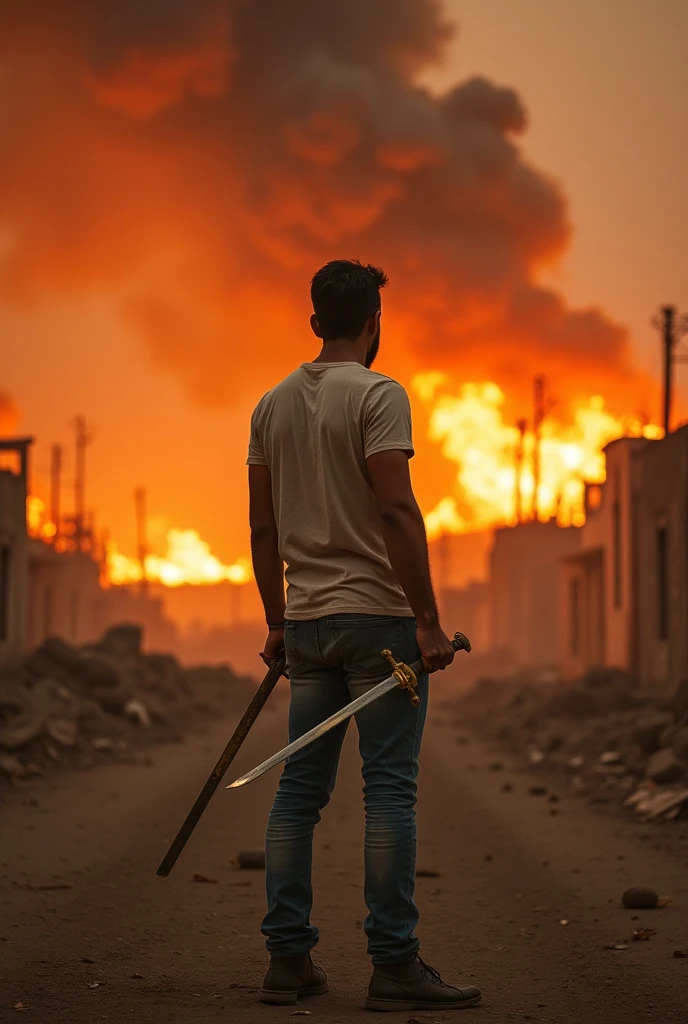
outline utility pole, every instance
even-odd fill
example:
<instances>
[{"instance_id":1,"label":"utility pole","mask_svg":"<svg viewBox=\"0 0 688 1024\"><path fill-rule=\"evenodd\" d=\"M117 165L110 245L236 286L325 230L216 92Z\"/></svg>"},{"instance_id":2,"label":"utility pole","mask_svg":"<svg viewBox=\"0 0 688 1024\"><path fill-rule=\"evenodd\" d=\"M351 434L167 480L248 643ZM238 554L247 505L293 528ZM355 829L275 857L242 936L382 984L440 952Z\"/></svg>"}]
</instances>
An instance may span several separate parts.
<instances>
[{"instance_id":1,"label":"utility pole","mask_svg":"<svg viewBox=\"0 0 688 1024\"><path fill-rule=\"evenodd\" d=\"M145 488L139 486L134 493L136 513L137 533L137 546L138 556L141 567L141 584L140 589L142 594L146 594L148 590L148 582L146 566L146 559L148 554L147 533L146 494Z\"/></svg>"},{"instance_id":2,"label":"utility pole","mask_svg":"<svg viewBox=\"0 0 688 1024\"><path fill-rule=\"evenodd\" d=\"M678 356L675 350L680 336L688 331L688 317L683 317L677 320L676 308L669 304L660 308L659 314L654 318L653 323L662 333L663 351L663 424L665 435L669 434L671 426L671 411L673 395L673 368L675 363L688 361L685 355Z\"/></svg>"},{"instance_id":3,"label":"utility pole","mask_svg":"<svg viewBox=\"0 0 688 1024\"><path fill-rule=\"evenodd\" d=\"M533 497L533 518L537 522L539 513L539 501L538 494L540 485L541 471L541 428L545 415L545 376L538 375L534 377L533 388L533 429L534 437L533 460L533 478L534 482Z\"/></svg>"},{"instance_id":4,"label":"utility pole","mask_svg":"<svg viewBox=\"0 0 688 1024\"><path fill-rule=\"evenodd\" d=\"M87 447L92 443L94 436L86 421L85 417L77 416L73 422L75 430L75 456L76 466L74 486L75 490L74 495L75 507L74 518L76 550L82 550L86 532L85 527L85 500L86 466L85 459Z\"/></svg>"},{"instance_id":5,"label":"utility pole","mask_svg":"<svg viewBox=\"0 0 688 1024\"><path fill-rule=\"evenodd\" d=\"M63 466L63 449L61 444L55 444L51 447L50 488L50 518L55 528L55 533L53 537L53 543L56 543L59 539L61 527L61 473Z\"/></svg>"},{"instance_id":6,"label":"utility pole","mask_svg":"<svg viewBox=\"0 0 688 1024\"><path fill-rule=\"evenodd\" d=\"M524 417L517 421L517 425L519 432L519 439L517 444L515 464L515 511L517 523L521 524L524 520L523 498L522 489L522 474L524 455L524 448L525 436L527 428L527 421Z\"/></svg>"}]
</instances>

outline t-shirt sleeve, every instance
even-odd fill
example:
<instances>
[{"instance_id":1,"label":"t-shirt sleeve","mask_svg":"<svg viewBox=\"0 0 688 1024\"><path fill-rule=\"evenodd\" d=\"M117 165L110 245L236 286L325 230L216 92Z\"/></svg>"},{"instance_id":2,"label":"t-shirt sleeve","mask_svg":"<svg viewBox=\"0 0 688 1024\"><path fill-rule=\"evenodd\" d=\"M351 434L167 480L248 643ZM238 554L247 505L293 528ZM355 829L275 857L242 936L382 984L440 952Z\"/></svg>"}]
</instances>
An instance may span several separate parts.
<instances>
[{"instance_id":1,"label":"t-shirt sleeve","mask_svg":"<svg viewBox=\"0 0 688 1024\"><path fill-rule=\"evenodd\" d=\"M259 406L254 411L251 420L250 435L247 461L246 465L265 466L269 465L265 456L262 437L258 422L258 416Z\"/></svg>"},{"instance_id":2,"label":"t-shirt sleeve","mask_svg":"<svg viewBox=\"0 0 688 1024\"><path fill-rule=\"evenodd\" d=\"M404 450L410 459L414 453L412 438L411 412L409 399L403 387L395 381L388 380L383 382L372 389L365 409L363 424L364 446L364 455L366 459L372 455L385 450Z\"/></svg>"}]
</instances>

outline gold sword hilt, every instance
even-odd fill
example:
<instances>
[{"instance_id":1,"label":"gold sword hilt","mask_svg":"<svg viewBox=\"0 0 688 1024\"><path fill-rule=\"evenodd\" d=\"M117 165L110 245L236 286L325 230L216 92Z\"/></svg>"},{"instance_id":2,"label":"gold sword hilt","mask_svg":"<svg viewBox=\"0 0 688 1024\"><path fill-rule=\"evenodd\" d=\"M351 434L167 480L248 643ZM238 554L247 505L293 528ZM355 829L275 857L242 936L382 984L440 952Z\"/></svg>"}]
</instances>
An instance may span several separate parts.
<instances>
[{"instance_id":1,"label":"gold sword hilt","mask_svg":"<svg viewBox=\"0 0 688 1024\"><path fill-rule=\"evenodd\" d=\"M416 691L417 685L417 678L415 672L407 665L403 662L397 662L392 653L388 648L381 652L381 656L388 661L392 669L392 674L397 681L399 687L406 690L410 693L412 705L417 707L422 701Z\"/></svg>"}]
</instances>

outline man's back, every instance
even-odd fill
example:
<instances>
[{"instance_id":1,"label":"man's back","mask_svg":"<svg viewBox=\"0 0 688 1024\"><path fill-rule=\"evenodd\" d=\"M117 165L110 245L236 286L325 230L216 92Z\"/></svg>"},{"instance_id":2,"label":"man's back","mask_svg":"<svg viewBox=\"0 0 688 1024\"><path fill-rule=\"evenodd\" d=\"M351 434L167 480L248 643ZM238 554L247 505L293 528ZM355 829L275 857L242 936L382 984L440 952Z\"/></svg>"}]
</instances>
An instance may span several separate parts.
<instances>
[{"instance_id":1,"label":"man's back","mask_svg":"<svg viewBox=\"0 0 688 1024\"><path fill-rule=\"evenodd\" d=\"M398 383L353 361L304 363L264 397L254 412L248 463L270 467L274 510L278 529L280 554L287 566L287 618L300 620L345 613L408 616L412 613L396 575L392 572L381 532L376 502L370 486L365 459L384 450L412 450L410 411L407 395Z\"/></svg>"}]
</instances>

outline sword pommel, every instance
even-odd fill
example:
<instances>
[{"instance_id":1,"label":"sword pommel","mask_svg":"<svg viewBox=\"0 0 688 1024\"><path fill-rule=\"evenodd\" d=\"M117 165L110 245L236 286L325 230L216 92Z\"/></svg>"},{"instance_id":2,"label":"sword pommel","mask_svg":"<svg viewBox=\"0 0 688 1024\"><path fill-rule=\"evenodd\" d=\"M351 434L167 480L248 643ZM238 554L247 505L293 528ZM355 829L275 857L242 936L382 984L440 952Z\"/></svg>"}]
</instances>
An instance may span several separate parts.
<instances>
[{"instance_id":1,"label":"sword pommel","mask_svg":"<svg viewBox=\"0 0 688 1024\"><path fill-rule=\"evenodd\" d=\"M381 652L381 656L388 661L392 669L392 674L397 681L399 687L410 692L412 706L420 706L421 700L416 691L417 685L417 678L415 672L403 662L397 662L390 650L386 649Z\"/></svg>"}]
</instances>

